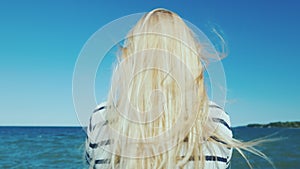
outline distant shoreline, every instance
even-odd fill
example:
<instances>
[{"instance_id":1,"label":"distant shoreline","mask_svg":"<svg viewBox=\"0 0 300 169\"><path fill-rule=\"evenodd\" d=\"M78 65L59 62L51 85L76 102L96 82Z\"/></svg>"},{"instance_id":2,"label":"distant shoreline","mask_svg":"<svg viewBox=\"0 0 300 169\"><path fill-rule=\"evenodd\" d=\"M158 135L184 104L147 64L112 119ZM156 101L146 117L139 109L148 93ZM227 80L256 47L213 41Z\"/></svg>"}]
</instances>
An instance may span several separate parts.
<instances>
[{"instance_id":1,"label":"distant shoreline","mask_svg":"<svg viewBox=\"0 0 300 169\"><path fill-rule=\"evenodd\" d=\"M246 125L240 126L233 126L232 128L248 127L253 128L300 128L300 121L294 121L290 122L273 122L265 124L254 123ZM88 127L86 126L75 126L69 125L71 126L65 125L44 125L46 126L40 125L4 125L0 125L0 128L7 128L5 127L14 128L81 128L85 129Z\"/></svg>"},{"instance_id":2,"label":"distant shoreline","mask_svg":"<svg viewBox=\"0 0 300 169\"><path fill-rule=\"evenodd\" d=\"M273 122L266 124L249 124L245 127L260 128L300 128L300 121L294 121L290 122Z\"/></svg>"}]
</instances>

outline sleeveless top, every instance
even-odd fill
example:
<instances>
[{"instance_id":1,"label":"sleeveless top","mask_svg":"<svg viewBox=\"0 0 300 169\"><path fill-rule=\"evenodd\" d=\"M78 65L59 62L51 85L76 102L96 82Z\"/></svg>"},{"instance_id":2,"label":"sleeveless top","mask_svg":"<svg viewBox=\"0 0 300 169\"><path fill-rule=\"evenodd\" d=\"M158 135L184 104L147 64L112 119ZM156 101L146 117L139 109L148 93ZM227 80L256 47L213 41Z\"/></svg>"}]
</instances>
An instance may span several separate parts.
<instances>
[{"instance_id":1,"label":"sleeveless top","mask_svg":"<svg viewBox=\"0 0 300 169\"><path fill-rule=\"evenodd\" d=\"M97 106L92 115L90 119L89 125L87 127L87 136L85 144L85 158L90 167L96 169L101 169L112 168L109 166L110 158L111 154L103 149L104 147L109 145L112 141L105 139L105 128L107 128L108 121L105 120L104 114L106 107L106 103L104 102ZM226 142L223 141L215 137L210 137L217 142L207 141L203 146L203 150L205 157L205 169L228 169L230 166L230 162L232 155L232 148L227 146ZM232 137L232 131L230 125L230 120L229 116L221 107L214 103L210 101L209 104L209 115L212 119L213 123L218 124L218 131L222 133L225 137ZM186 169L194 169L194 159L190 158L188 162L183 168Z\"/></svg>"}]
</instances>

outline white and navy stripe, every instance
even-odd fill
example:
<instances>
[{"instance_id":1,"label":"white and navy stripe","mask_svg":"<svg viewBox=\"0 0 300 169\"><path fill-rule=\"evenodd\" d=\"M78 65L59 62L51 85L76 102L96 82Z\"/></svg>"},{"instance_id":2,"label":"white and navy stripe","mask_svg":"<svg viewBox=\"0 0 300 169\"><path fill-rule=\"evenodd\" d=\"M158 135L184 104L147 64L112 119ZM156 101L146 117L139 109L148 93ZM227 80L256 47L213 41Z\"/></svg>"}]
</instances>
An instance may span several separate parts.
<instances>
[{"instance_id":1,"label":"white and navy stripe","mask_svg":"<svg viewBox=\"0 0 300 169\"><path fill-rule=\"evenodd\" d=\"M87 131L86 150L85 157L87 162L91 168L109 168L110 158L110 154L103 149L106 146L108 146L113 143L113 140L107 139L108 138L105 134L105 130L109 127L107 127L108 121L104 117L106 107L105 103L101 103L95 110L90 119L90 124ZM232 154L232 148L228 147L226 142L214 136L209 137L216 142L210 142L204 145L203 149L205 157L205 168L221 168L225 169L230 167L230 162ZM220 130L222 134L232 137L232 131L230 125L230 119L228 114L219 106L212 102L209 102L209 115L214 123L218 125L218 130ZM189 161L186 166L185 169L193 168L193 161L195 161L195 157L190 157ZM102 140L98 140L98 139L100 135ZM183 142L187 142L186 138ZM182 155L181 158L185 158Z\"/></svg>"}]
</instances>

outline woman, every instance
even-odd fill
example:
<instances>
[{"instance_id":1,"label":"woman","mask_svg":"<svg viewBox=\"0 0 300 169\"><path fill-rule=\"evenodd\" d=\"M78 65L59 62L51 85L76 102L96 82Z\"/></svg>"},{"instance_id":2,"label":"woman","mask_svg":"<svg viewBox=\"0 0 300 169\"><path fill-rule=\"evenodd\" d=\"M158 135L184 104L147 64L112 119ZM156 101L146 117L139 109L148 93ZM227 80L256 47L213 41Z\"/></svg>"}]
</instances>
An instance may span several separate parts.
<instances>
[{"instance_id":1,"label":"woman","mask_svg":"<svg viewBox=\"0 0 300 169\"><path fill-rule=\"evenodd\" d=\"M258 142L241 142L233 138L228 114L220 107L208 99L204 84L204 67L201 62L209 56L202 55L205 45L201 44L190 29L178 15L173 12L163 9L156 9L143 16L128 34L120 53L120 61L114 72L111 83L111 89L108 95L107 102L99 105L93 114L88 129L88 136L86 142L86 159L91 168L118 168L122 169L143 168L165 168L229 168L233 147L244 156L241 150L247 150L265 158L264 154L251 147Z\"/></svg>"}]
</instances>

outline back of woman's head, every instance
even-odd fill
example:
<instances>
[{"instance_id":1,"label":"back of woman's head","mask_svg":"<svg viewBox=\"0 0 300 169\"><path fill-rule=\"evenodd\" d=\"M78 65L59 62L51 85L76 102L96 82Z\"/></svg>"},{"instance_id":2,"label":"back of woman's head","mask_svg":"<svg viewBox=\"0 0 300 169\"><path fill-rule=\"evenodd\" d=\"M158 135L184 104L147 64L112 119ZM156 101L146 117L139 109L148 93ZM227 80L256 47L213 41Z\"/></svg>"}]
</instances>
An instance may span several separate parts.
<instances>
[{"instance_id":1,"label":"back of woman's head","mask_svg":"<svg viewBox=\"0 0 300 169\"><path fill-rule=\"evenodd\" d=\"M156 9L143 16L128 34L126 39L125 46L122 50L122 54L123 58L127 58L145 50L160 50L172 55L176 57L188 66L188 68L192 70L195 75L199 74L202 69L199 56L200 54L201 47L199 43L195 38L193 33L185 23L178 15L173 12L163 9ZM165 58L161 58L162 61Z\"/></svg>"}]
</instances>

